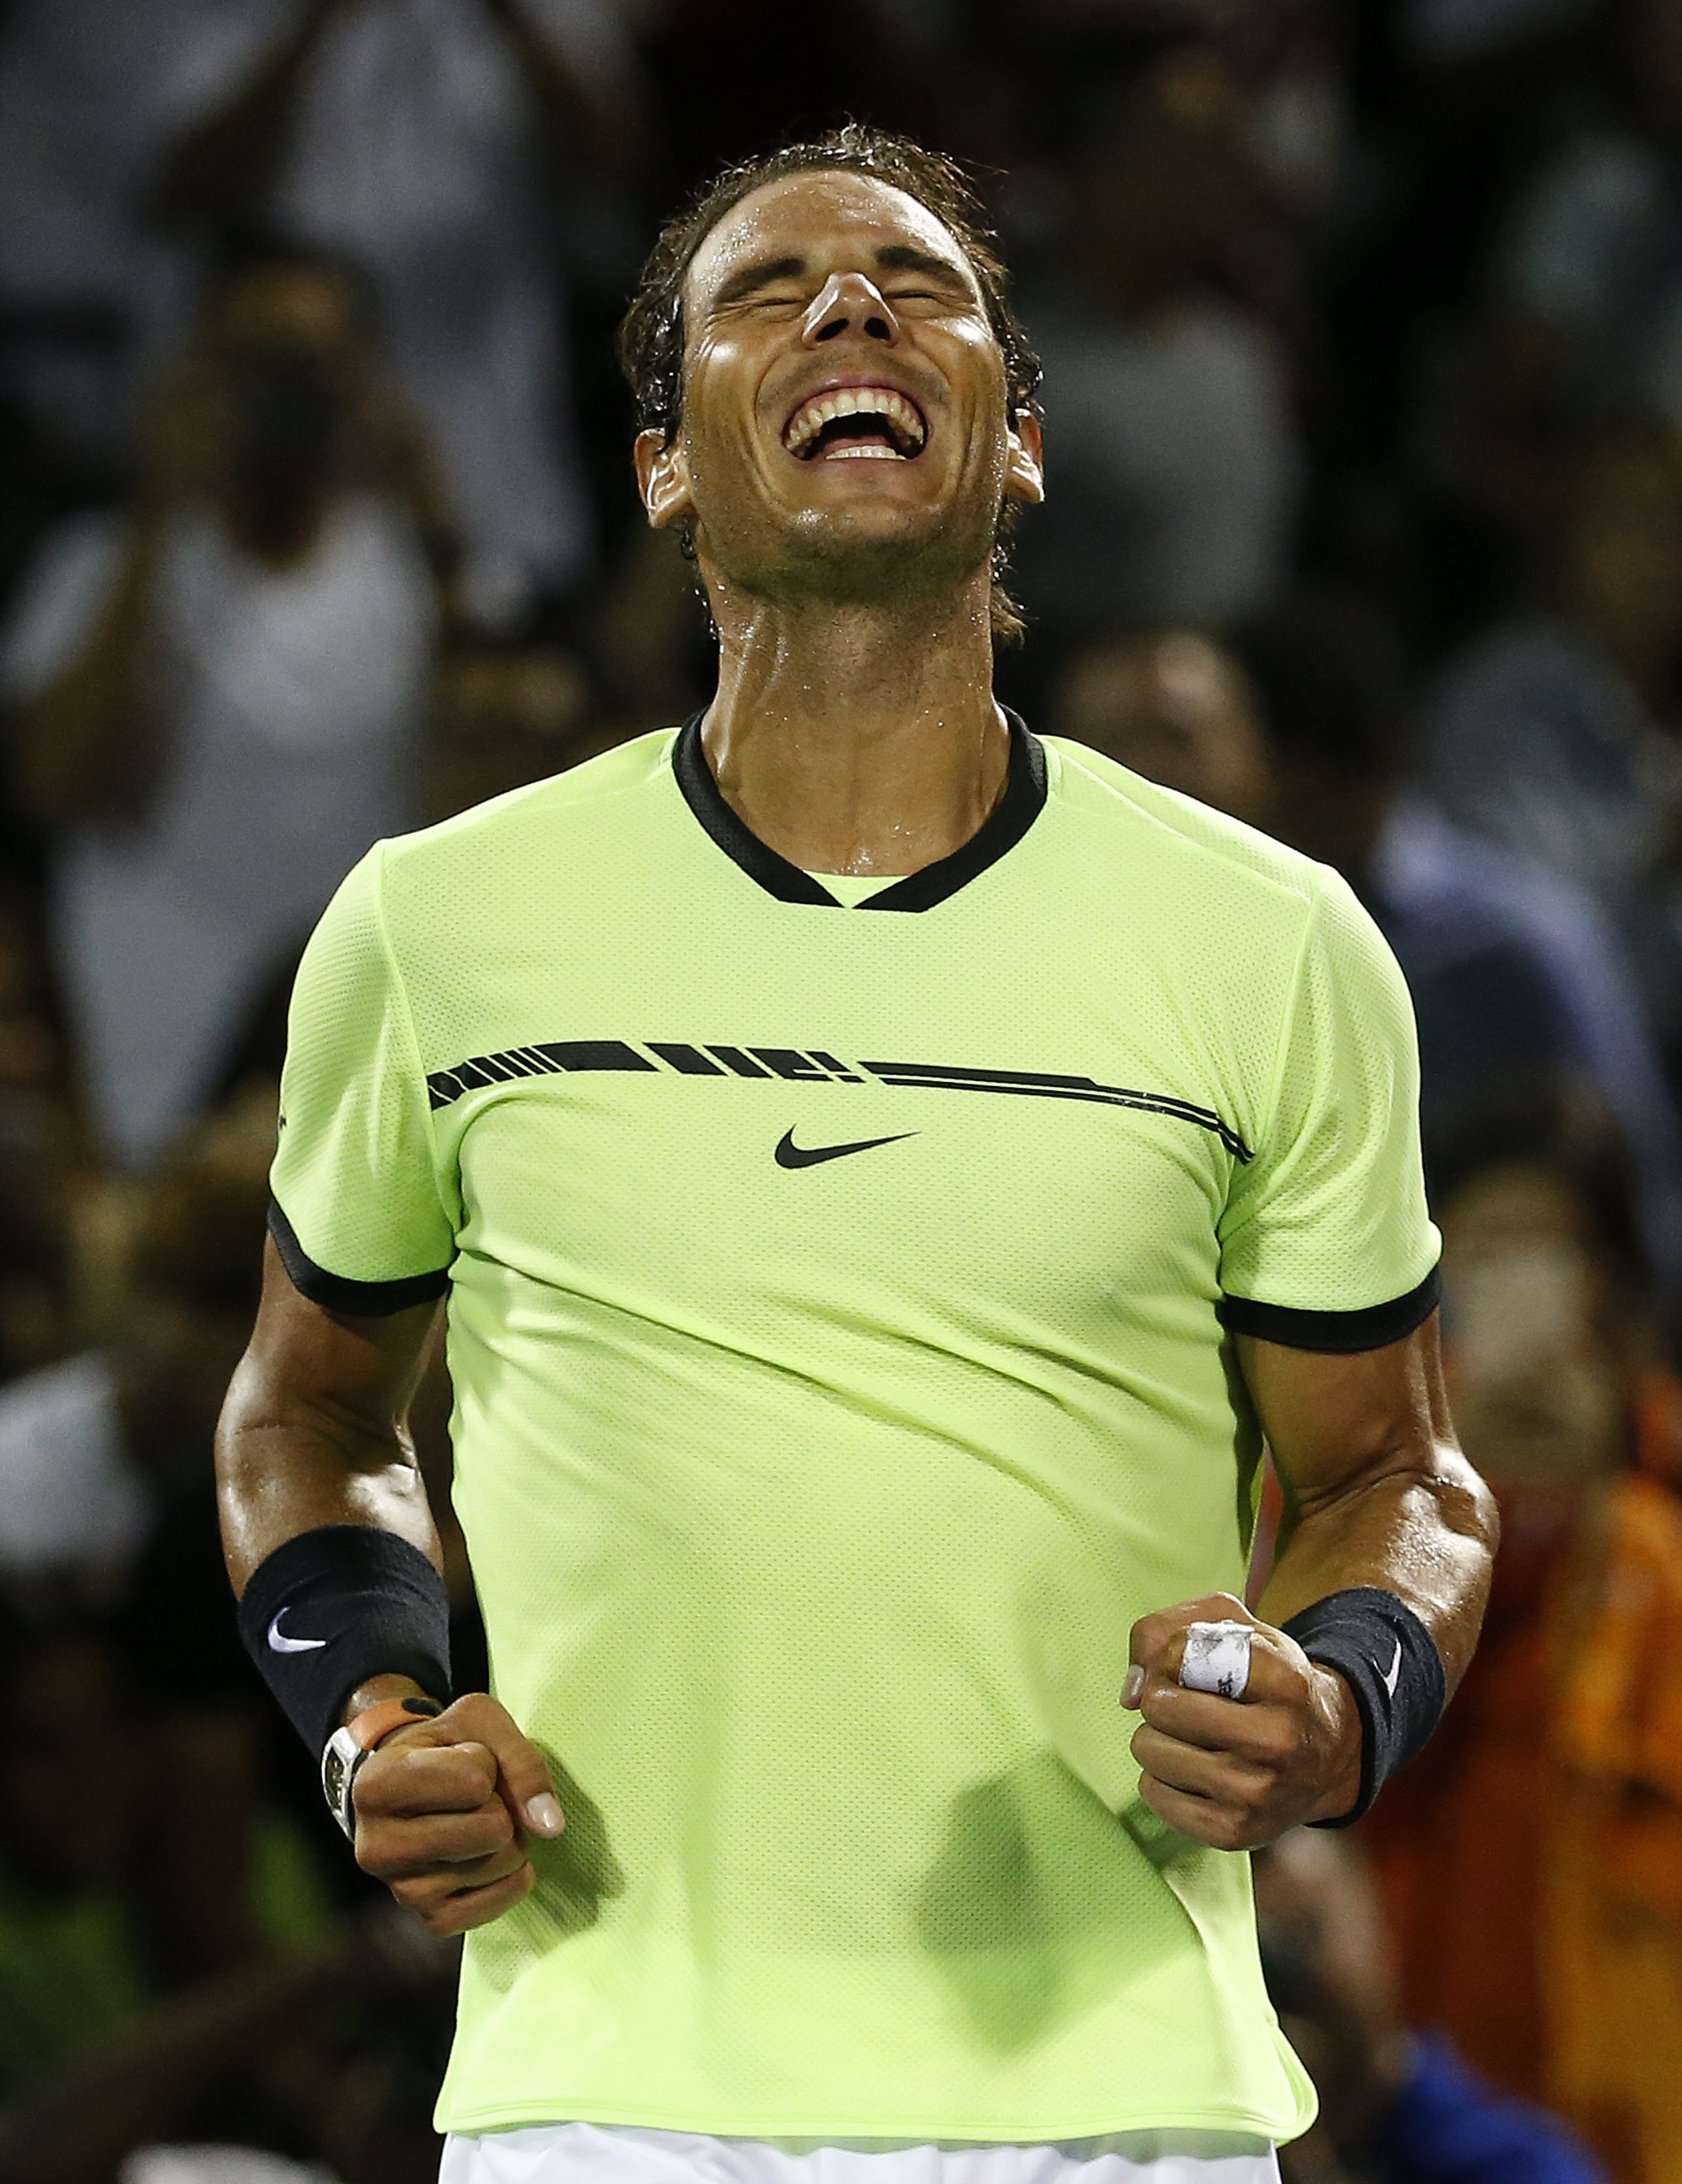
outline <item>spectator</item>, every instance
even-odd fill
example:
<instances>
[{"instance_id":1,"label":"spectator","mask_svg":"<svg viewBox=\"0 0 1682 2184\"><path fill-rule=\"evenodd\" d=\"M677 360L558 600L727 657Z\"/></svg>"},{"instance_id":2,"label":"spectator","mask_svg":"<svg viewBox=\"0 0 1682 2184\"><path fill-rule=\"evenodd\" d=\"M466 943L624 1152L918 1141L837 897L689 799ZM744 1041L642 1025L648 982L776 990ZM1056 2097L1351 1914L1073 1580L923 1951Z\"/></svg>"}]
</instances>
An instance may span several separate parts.
<instances>
[{"instance_id":1,"label":"spectator","mask_svg":"<svg viewBox=\"0 0 1682 2184\"><path fill-rule=\"evenodd\" d=\"M1341 870L1360 892L1395 950L1412 988L1420 1032L1423 1117L1429 1138L1440 1138L1503 1078L1557 1076L1591 1083L1618 1116L1643 1163L1645 1232L1668 1282L1682 1284L1682 1133L1616 944L1585 900L1452 827L1405 784L1408 744L1397 668L1346 602L1306 595L1241 628L1233 652L1189 631L1133 635L1093 643L1067 664L1054 714L1059 728L1142 772L1257 825Z\"/></svg>"},{"instance_id":2,"label":"spectator","mask_svg":"<svg viewBox=\"0 0 1682 2184\"><path fill-rule=\"evenodd\" d=\"M146 198L159 159L203 105L205 70L226 71L229 11L223 0L13 0L0 19L0 313L6 384L25 419L59 442L61 457L109 468L124 458L133 427L135 401L143 375L176 338L191 304L191 270L185 254L149 228Z\"/></svg>"},{"instance_id":3,"label":"spectator","mask_svg":"<svg viewBox=\"0 0 1682 2184\"><path fill-rule=\"evenodd\" d=\"M1045 368L1047 501L1023 534L1021 558L1024 595L1036 619L1059 635L1126 620L1219 621L1256 605L1284 576L1300 456L1283 364L1262 323L1224 298L1218 281L1222 257L1256 199L1257 176L1244 141L1245 103L1211 56L1215 93L1192 103L1169 95L1174 80L1165 60L1099 103L1097 120L1073 164L1055 286L1028 309Z\"/></svg>"},{"instance_id":4,"label":"spectator","mask_svg":"<svg viewBox=\"0 0 1682 2184\"><path fill-rule=\"evenodd\" d=\"M97 1140L125 1165L142 1168L195 1113L214 1079L221 1050L274 961L304 929L369 843L414 822L417 743L447 537L425 453L387 389L356 283L328 262L275 245L239 260L212 287L191 350L158 393L137 503L124 526L85 526L48 543L0 647L0 681L17 710L18 768L23 794L55 836L49 893L68 1013Z\"/></svg>"},{"instance_id":5,"label":"spectator","mask_svg":"<svg viewBox=\"0 0 1682 2184\"><path fill-rule=\"evenodd\" d=\"M425 787L427 817L439 821L514 788L552 775L609 746L592 710L588 678L572 655L553 646L464 637L445 652L435 677Z\"/></svg>"},{"instance_id":6,"label":"spectator","mask_svg":"<svg viewBox=\"0 0 1682 2184\"><path fill-rule=\"evenodd\" d=\"M273 1144L272 1116L244 1112L203 1125L163 1169L142 1202L130 1289L111 1342L20 1379L0 1391L0 1575L112 1598L118 1595L163 1496L183 1482L209 1480L211 1435L224 1393L254 1319L267 1198L266 1170Z\"/></svg>"},{"instance_id":7,"label":"spectator","mask_svg":"<svg viewBox=\"0 0 1682 2184\"><path fill-rule=\"evenodd\" d=\"M1504 1547L1479 1652L1436 1743L1363 1824L1392 1919L1410 2015L1447 2031L1473 2064L1508 2092L1545 2100L1585 2133L1624 2184L1668 2184L1682 2148L1682 1773L1676 1764L1682 1686L1682 1504L1650 1470L1653 1384L1668 1382L1637 1223L1632 1171L1614 1130L1590 1112L1532 1095L1499 1101L1438 1160L1451 1391L1462 1440L1503 1503Z\"/></svg>"},{"instance_id":8,"label":"spectator","mask_svg":"<svg viewBox=\"0 0 1682 2184\"><path fill-rule=\"evenodd\" d=\"M184 135L163 170L159 199L166 219L211 235L260 217L369 270L398 378L430 427L469 549L467 582L473 604L490 619L513 619L533 598L576 583L591 549L591 526L568 396L564 312L552 206L557 185L620 186L636 170L642 141L633 65L613 8L600 0L291 0L276 36L273 7L246 0L247 58L217 104ZM598 195L593 217L615 217Z\"/></svg>"},{"instance_id":9,"label":"spectator","mask_svg":"<svg viewBox=\"0 0 1682 2184\"><path fill-rule=\"evenodd\" d=\"M1255 1877L1264 1972L1285 2029L1315 2081L1322 2112L1313 2132L1281 2153L1284 2184L1605 2184L1603 2173L1587 2151L1546 2114L1499 2095L1463 2067L1448 2041L1412 2035L1401 2011L1378 1903L1358 1857L1346 1839L1300 1829L1256 1856Z\"/></svg>"},{"instance_id":10,"label":"spectator","mask_svg":"<svg viewBox=\"0 0 1682 2184\"><path fill-rule=\"evenodd\" d=\"M1593 96L1576 100L1573 120L1511 210L1495 262L1492 318L1480 366L1485 386L1479 421L1498 448L1513 447L1543 471L1561 426L1603 424L1623 410L1644 408L1682 427L1682 270L1674 242L1682 201L1674 153L1682 137L1682 25L1670 0L1628 0L1608 12L1615 64Z\"/></svg>"},{"instance_id":11,"label":"spectator","mask_svg":"<svg viewBox=\"0 0 1682 2184\"><path fill-rule=\"evenodd\" d=\"M154 1911L137 1802L147 1773L109 1643L95 1626L71 1619L35 1625L0 1610L0 1696L8 1730L0 1760L0 2184L114 2184L153 2178L157 2184L321 2184L325 2170L234 2160L232 2148L181 2144L209 2136L332 2159L343 2184L419 2184L437 2172L437 2142L426 2127L426 2092L413 2084L439 2053L454 1955L381 1913L375 1923L302 1935L268 1886L259 1886L254 1905L262 1953L214 1977L168 1995L144 1942ZM342 2023L336 2033L323 2012L331 2000Z\"/></svg>"},{"instance_id":12,"label":"spectator","mask_svg":"<svg viewBox=\"0 0 1682 2184\"><path fill-rule=\"evenodd\" d=\"M1682 1034L1682 870L1678 862L1682 759L1675 733L1682 661L1682 445L1668 432L1636 427L1597 437L1581 456L1558 531L1546 609L1493 628L1450 670L1430 708L1429 781L1445 812L1460 825L1592 894L1624 936L1660 1039L1673 1054Z\"/></svg>"}]
</instances>

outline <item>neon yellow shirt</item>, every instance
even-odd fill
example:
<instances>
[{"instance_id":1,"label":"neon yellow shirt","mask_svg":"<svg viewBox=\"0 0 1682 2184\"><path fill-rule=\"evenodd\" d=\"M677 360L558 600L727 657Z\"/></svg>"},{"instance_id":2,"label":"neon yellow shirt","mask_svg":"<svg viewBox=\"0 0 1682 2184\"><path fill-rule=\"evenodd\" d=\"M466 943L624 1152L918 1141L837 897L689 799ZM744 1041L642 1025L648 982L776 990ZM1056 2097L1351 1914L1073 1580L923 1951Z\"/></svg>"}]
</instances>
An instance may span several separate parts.
<instances>
[{"instance_id":1,"label":"neon yellow shirt","mask_svg":"<svg viewBox=\"0 0 1682 2184\"><path fill-rule=\"evenodd\" d=\"M299 972L276 1180L277 1240L306 1294L362 1312L448 1293L459 1507L482 1596L496 1691L553 1759L568 1821L528 1902L468 1937L458 2036L438 2116L459 2131L577 2118L734 2135L1041 2141L1158 2126L1294 2135L1312 2116L1312 2092L1278 2031L1257 1966L1247 1862L1142 1828L1120 1688L1137 1616L1244 1579L1257 1439L1231 1390L1226 1328L1321 1349L1395 1340L1430 1311L1437 1246L1421 1189L1411 1013L1395 965L1345 886L1328 872L1072 744L1040 744L1015 724L1009 788L980 835L955 855L847 909L749 834L713 786L692 723L370 853L327 911Z\"/></svg>"}]
</instances>

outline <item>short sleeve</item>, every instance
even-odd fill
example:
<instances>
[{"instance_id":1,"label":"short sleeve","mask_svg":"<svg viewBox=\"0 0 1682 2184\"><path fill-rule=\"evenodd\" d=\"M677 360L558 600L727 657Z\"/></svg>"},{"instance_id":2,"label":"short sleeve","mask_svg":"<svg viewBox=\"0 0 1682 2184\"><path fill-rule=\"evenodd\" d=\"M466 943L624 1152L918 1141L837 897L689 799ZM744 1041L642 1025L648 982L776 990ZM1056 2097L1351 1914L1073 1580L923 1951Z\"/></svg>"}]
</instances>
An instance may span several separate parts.
<instances>
[{"instance_id":1,"label":"short sleeve","mask_svg":"<svg viewBox=\"0 0 1682 2184\"><path fill-rule=\"evenodd\" d=\"M310 939L299 969L291 1006L278 1150L272 1172L271 1232L290 1277L304 1295L331 1310L361 1315L386 1315L443 1295L454 1251L454 1227L437 1182L426 1089L406 1002L383 922L380 891L382 850L376 847L347 878Z\"/></svg>"},{"instance_id":2,"label":"short sleeve","mask_svg":"<svg viewBox=\"0 0 1682 2184\"><path fill-rule=\"evenodd\" d=\"M1398 965L1376 927L1343 882L1329 875L1312 913L1285 1019L1269 1119L1250 1162L1238 1170L1220 1227L1223 1323L1232 1330L1300 1349L1351 1352L1381 1346L1407 1335L1435 1308L1440 1240L1427 1211L1419 1136L1417 1045L1410 999Z\"/></svg>"}]
</instances>

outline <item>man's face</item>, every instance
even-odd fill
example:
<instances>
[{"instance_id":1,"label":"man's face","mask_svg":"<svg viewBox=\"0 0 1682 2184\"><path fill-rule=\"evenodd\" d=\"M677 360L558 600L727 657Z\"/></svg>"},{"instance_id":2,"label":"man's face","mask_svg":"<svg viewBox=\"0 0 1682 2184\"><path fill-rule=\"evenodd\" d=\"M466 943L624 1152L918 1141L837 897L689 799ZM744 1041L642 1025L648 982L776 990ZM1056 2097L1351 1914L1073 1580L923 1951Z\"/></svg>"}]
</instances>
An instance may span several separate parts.
<instances>
[{"instance_id":1,"label":"man's face","mask_svg":"<svg viewBox=\"0 0 1682 2184\"><path fill-rule=\"evenodd\" d=\"M1008 417L1003 361L973 273L955 237L926 209L899 190L857 173L819 172L783 179L754 192L710 233L693 258L685 287L685 395L682 429L668 448L653 432L640 436L636 455L645 504L655 526L691 522L699 560L718 607L730 593L868 601L939 588L989 566L1002 498L1039 499L1039 434L1032 419Z\"/></svg>"}]
</instances>

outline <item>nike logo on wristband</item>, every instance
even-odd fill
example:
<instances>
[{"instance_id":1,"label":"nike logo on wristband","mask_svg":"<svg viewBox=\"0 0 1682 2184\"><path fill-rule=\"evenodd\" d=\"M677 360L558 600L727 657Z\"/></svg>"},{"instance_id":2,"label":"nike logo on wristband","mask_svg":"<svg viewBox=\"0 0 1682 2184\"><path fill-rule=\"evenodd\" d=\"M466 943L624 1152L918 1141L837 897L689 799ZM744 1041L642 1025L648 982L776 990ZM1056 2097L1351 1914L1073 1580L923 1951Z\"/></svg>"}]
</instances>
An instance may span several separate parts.
<instances>
[{"instance_id":1,"label":"nike logo on wristband","mask_svg":"<svg viewBox=\"0 0 1682 2184\"><path fill-rule=\"evenodd\" d=\"M325 1647L329 1641L324 1639L289 1637L281 1632L280 1626L286 1610L282 1609L272 1619L268 1628L267 1642L270 1648L278 1653L296 1653Z\"/></svg>"},{"instance_id":2,"label":"nike logo on wristband","mask_svg":"<svg viewBox=\"0 0 1682 2184\"><path fill-rule=\"evenodd\" d=\"M1387 1694L1393 1699L1395 1694L1402 1657L1402 1647L1399 1638L1395 1642L1395 1653L1390 1670L1382 1679Z\"/></svg>"}]
</instances>

